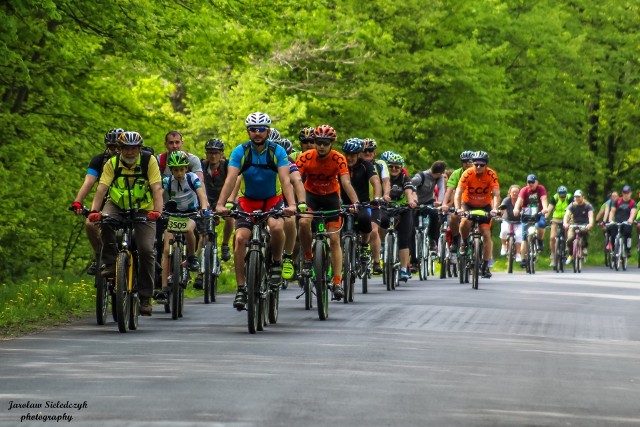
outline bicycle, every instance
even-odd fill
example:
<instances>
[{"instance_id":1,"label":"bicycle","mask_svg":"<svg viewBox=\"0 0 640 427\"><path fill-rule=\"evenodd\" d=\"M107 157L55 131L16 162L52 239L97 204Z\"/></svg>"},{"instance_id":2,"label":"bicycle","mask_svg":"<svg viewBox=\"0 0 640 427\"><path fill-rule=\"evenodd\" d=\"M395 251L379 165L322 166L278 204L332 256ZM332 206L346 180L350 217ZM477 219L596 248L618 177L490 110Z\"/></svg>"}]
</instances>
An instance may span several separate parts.
<instances>
[{"instance_id":1,"label":"bicycle","mask_svg":"<svg viewBox=\"0 0 640 427\"><path fill-rule=\"evenodd\" d=\"M537 208L528 208L532 211L527 214L523 214L522 217L526 233L526 238L527 252L524 260L527 273L535 275L537 258L539 253L537 243L537 234L536 223L540 218L541 214L537 212Z\"/></svg>"},{"instance_id":2,"label":"bicycle","mask_svg":"<svg viewBox=\"0 0 640 427\"><path fill-rule=\"evenodd\" d=\"M247 243L248 248L245 258L245 274L247 290L247 302L246 307L249 333L254 334L258 331L263 331L265 326L269 323L275 324L278 318L279 304L279 292L281 284L273 285L270 280L271 256L269 241L270 236L267 230L266 222L270 217L281 218L284 212L280 209L272 209L266 212L258 210L251 212L246 212L235 210L230 212L229 216L237 218L243 216L252 221L251 238Z\"/></svg>"},{"instance_id":3,"label":"bicycle","mask_svg":"<svg viewBox=\"0 0 640 427\"><path fill-rule=\"evenodd\" d=\"M140 304L137 288L138 255L133 237L135 224L146 222L148 218L137 216L138 209L132 209L113 215L103 214L100 223L111 226L116 233L117 250L116 261L116 270L113 287L113 298L112 302L114 318L118 325L118 329L122 333L138 329L139 324L138 320Z\"/></svg>"},{"instance_id":4,"label":"bicycle","mask_svg":"<svg viewBox=\"0 0 640 427\"><path fill-rule=\"evenodd\" d=\"M617 227L617 232L616 236L614 240L611 259L611 263L617 272L621 268L626 272L628 259L624 242L622 234L622 227L625 223L610 222L608 225L610 227Z\"/></svg>"},{"instance_id":5,"label":"bicycle","mask_svg":"<svg viewBox=\"0 0 640 427\"><path fill-rule=\"evenodd\" d=\"M344 205L340 215L344 217L344 223L342 228L341 245L342 249L343 269L342 273L343 285L345 296L343 300L345 304L354 301L354 290L356 277L362 279L362 293L367 293L368 281L370 270L371 260L363 261L361 257L363 245L360 234L355 231L355 227L356 213L350 212L348 205ZM358 205L359 208L366 209L370 206L367 202Z\"/></svg>"},{"instance_id":6,"label":"bicycle","mask_svg":"<svg viewBox=\"0 0 640 427\"><path fill-rule=\"evenodd\" d=\"M455 212L455 208L452 207L446 212L439 211L439 219L440 227L437 248L437 259L440 266L440 278L444 279L448 277L457 276L457 270L454 263L452 263L450 258L449 243L447 238L448 222L448 213Z\"/></svg>"},{"instance_id":7,"label":"bicycle","mask_svg":"<svg viewBox=\"0 0 640 427\"><path fill-rule=\"evenodd\" d=\"M615 268L612 261L613 257L613 243L608 232L608 224L602 222L598 224L603 228L604 242L604 247L603 245L605 267L609 267L611 269ZM640 245L638 249L640 250Z\"/></svg>"},{"instance_id":8,"label":"bicycle","mask_svg":"<svg viewBox=\"0 0 640 427\"><path fill-rule=\"evenodd\" d=\"M572 247L573 249L573 261L572 259L573 269L574 273L580 273L585 259L583 252L583 245L582 241L583 237L582 231L586 229L586 225L578 224L572 224L568 227L575 230L575 236Z\"/></svg>"},{"instance_id":9,"label":"bicycle","mask_svg":"<svg viewBox=\"0 0 640 427\"><path fill-rule=\"evenodd\" d=\"M302 250L298 251L297 264L297 278L299 286L302 290L302 293L296 296L296 299L300 299L304 295L305 310L311 310L313 307L313 296L314 298L313 284L310 278L306 276L303 270L303 264L304 256Z\"/></svg>"},{"instance_id":10,"label":"bicycle","mask_svg":"<svg viewBox=\"0 0 640 427\"><path fill-rule=\"evenodd\" d=\"M417 225L415 231L415 238L414 242L415 246L415 254L418 264L419 280L427 280L429 275L434 276L435 274L435 260L437 259L437 255L430 250L430 239L428 234L431 218L428 213L436 209L431 205L419 205L417 208ZM422 214L427 212L427 216Z\"/></svg>"},{"instance_id":11,"label":"bicycle","mask_svg":"<svg viewBox=\"0 0 640 427\"><path fill-rule=\"evenodd\" d=\"M219 217L213 213L208 213L208 215L202 218L200 222L200 229L202 233L203 239L201 254L201 270L203 282L204 298L204 303L209 304L216 301L217 295L218 278L221 272L221 268L220 259L218 255L218 250L216 226L219 224Z\"/></svg>"},{"instance_id":12,"label":"bicycle","mask_svg":"<svg viewBox=\"0 0 640 427\"><path fill-rule=\"evenodd\" d=\"M167 304L169 305L173 320L183 317L184 305L184 290L187 286L190 278L188 269L186 268L187 256L187 252L186 235L190 220L198 218L199 214L196 212L174 212L175 207L173 205L174 201L170 201L165 208L165 214L168 218L167 223L167 231L174 235L169 241L170 293Z\"/></svg>"},{"instance_id":13,"label":"bicycle","mask_svg":"<svg viewBox=\"0 0 640 427\"><path fill-rule=\"evenodd\" d=\"M480 221L487 217L492 218L493 216L483 210L478 209L467 212L461 212L459 215L472 221L471 230L466 243L467 249L466 251L461 248L461 257L464 252L465 263L460 262L460 277L465 276L465 283L469 282L469 276L471 276L472 288L477 290L479 285L479 278L482 273L481 268L483 261L483 242L482 235L480 231Z\"/></svg>"},{"instance_id":14,"label":"bicycle","mask_svg":"<svg viewBox=\"0 0 640 427\"><path fill-rule=\"evenodd\" d=\"M389 227L386 234L384 243L383 264L383 281L388 291L394 290L399 285L400 267L399 255L396 226L397 216L409 209L409 206L398 206L392 207L388 206L383 208L386 210L389 216Z\"/></svg>"},{"instance_id":15,"label":"bicycle","mask_svg":"<svg viewBox=\"0 0 640 427\"><path fill-rule=\"evenodd\" d=\"M552 226L557 226L557 233L555 237L554 272L564 272L565 264L567 258L566 249L566 243L564 231L564 228L561 223L553 223Z\"/></svg>"},{"instance_id":16,"label":"bicycle","mask_svg":"<svg viewBox=\"0 0 640 427\"><path fill-rule=\"evenodd\" d=\"M507 272L512 275L513 271L513 266L515 262L516 254L516 243L515 226L521 222L517 221L510 221L506 219L501 219L499 220L509 225L509 229L506 240L507 254Z\"/></svg>"}]
</instances>

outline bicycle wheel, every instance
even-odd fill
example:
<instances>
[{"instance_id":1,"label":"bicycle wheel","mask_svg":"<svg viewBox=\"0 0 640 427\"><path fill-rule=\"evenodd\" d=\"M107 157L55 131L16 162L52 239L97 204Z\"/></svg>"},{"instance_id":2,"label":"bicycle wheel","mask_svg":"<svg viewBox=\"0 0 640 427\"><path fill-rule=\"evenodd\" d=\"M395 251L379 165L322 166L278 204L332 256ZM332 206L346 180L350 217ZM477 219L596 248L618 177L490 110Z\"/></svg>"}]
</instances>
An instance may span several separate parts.
<instances>
[{"instance_id":1,"label":"bicycle wheel","mask_svg":"<svg viewBox=\"0 0 640 427\"><path fill-rule=\"evenodd\" d=\"M425 239L425 247L423 248L423 252L425 255L427 259L427 269L428 275L432 276L433 278L435 275L435 264L436 254L430 250L430 241L427 239Z\"/></svg>"},{"instance_id":2,"label":"bicycle wheel","mask_svg":"<svg viewBox=\"0 0 640 427\"><path fill-rule=\"evenodd\" d=\"M138 296L136 292L131 292L130 295L130 308L131 306L130 313L129 326L130 330L137 330L139 323L138 323L140 312L139 310L140 304Z\"/></svg>"},{"instance_id":3,"label":"bicycle wheel","mask_svg":"<svg viewBox=\"0 0 640 427\"><path fill-rule=\"evenodd\" d=\"M327 263L328 265L327 255L322 241L315 241L313 248L313 259L315 278L314 283L316 294L316 299L319 318L321 320L326 320L328 316L329 293L327 281Z\"/></svg>"},{"instance_id":4,"label":"bicycle wheel","mask_svg":"<svg viewBox=\"0 0 640 427\"><path fill-rule=\"evenodd\" d=\"M213 280L213 244L209 241L206 242L202 250L203 252L202 260L203 262L203 276L202 276L204 292L204 303L209 304L213 301L215 301L215 297L213 293L212 278Z\"/></svg>"},{"instance_id":5,"label":"bicycle wheel","mask_svg":"<svg viewBox=\"0 0 640 427\"><path fill-rule=\"evenodd\" d=\"M385 238L385 253L384 264L383 266L384 270L384 274L387 291L395 290L394 277L394 266L395 262L393 252L394 238L393 233L389 232Z\"/></svg>"},{"instance_id":6,"label":"bicycle wheel","mask_svg":"<svg viewBox=\"0 0 640 427\"><path fill-rule=\"evenodd\" d=\"M623 244L622 247L620 259L621 259L621 262L620 262L622 270L625 271L627 270L627 265L628 259L626 253L626 249Z\"/></svg>"},{"instance_id":7,"label":"bicycle wheel","mask_svg":"<svg viewBox=\"0 0 640 427\"><path fill-rule=\"evenodd\" d=\"M101 274L100 269L98 269L95 276L96 300L95 309L96 307L96 319L98 325L103 325L106 323L108 315L108 308L109 298L108 285L106 280Z\"/></svg>"},{"instance_id":8,"label":"bicycle wheel","mask_svg":"<svg viewBox=\"0 0 640 427\"><path fill-rule=\"evenodd\" d=\"M508 273L512 274L513 272L513 266L515 259L515 239L513 235L509 235L507 240L507 244L508 252L507 250L508 264Z\"/></svg>"},{"instance_id":9,"label":"bicycle wheel","mask_svg":"<svg viewBox=\"0 0 640 427\"><path fill-rule=\"evenodd\" d=\"M473 269L472 284L472 288L477 290L479 282L479 277L481 273L482 255L481 238L474 238L473 245Z\"/></svg>"},{"instance_id":10,"label":"bicycle wheel","mask_svg":"<svg viewBox=\"0 0 640 427\"><path fill-rule=\"evenodd\" d=\"M529 235L527 244L528 264L528 273L533 274L535 274L535 268L536 250L535 245L537 244L534 237Z\"/></svg>"},{"instance_id":11,"label":"bicycle wheel","mask_svg":"<svg viewBox=\"0 0 640 427\"><path fill-rule=\"evenodd\" d=\"M269 291L268 296L268 317L269 323L274 324L278 321L279 303L279 287L272 286Z\"/></svg>"},{"instance_id":12,"label":"bicycle wheel","mask_svg":"<svg viewBox=\"0 0 640 427\"><path fill-rule=\"evenodd\" d=\"M112 318L114 322L117 322L117 306L116 302L115 285L115 280L114 278L111 282L107 282L109 293L111 305L111 310Z\"/></svg>"},{"instance_id":13,"label":"bicycle wheel","mask_svg":"<svg viewBox=\"0 0 640 427\"><path fill-rule=\"evenodd\" d=\"M131 307L130 306L129 283L129 271L130 261L129 254L125 252L119 252L117 256L116 265L116 281L115 285L116 301L116 308L118 328L120 332L125 333L129 330L130 314Z\"/></svg>"},{"instance_id":14,"label":"bicycle wheel","mask_svg":"<svg viewBox=\"0 0 640 427\"><path fill-rule=\"evenodd\" d=\"M355 285L359 270L363 268L362 267L358 243L357 239L354 238L352 241L351 258L351 284L350 289L348 293L345 292L345 297L348 297L349 302L354 302Z\"/></svg>"},{"instance_id":15,"label":"bicycle wheel","mask_svg":"<svg viewBox=\"0 0 640 427\"><path fill-rule=\"evenodd\" d=\"M445 234L440 234L438 241L438 257L440 265L440 279L444 279L447 277L448 265L447 255L446 238Z\"/></svg>"},{"instance_id":16,"label":"bicycle wheel","mask_svg":"<svg viewBox=\"0 0 640 427\"><path fill-rule=\"evenodd\" d=\"M344 294L343 303L346 304L349 302L349 296L353 285L352 276L352 255L353 242L351 237L345 236L342 240L342 259L343 263L342 268L342 279Z\"/></svg>"},{"instance_id":17,"label":"bicycle wheel","mask_svg":"<svg viewBox=\"0 0 640 427\"><path fill-rule=\"evenodd\" d=\"M250 334L255 334L261 321L259 318L259 304L260 294L259 296L260 285L262 278L261 270L262 264L260 258L260 251L253 249L251 249L248 254L248 258L246 270L247 302L246 307L247 311L248 329Z\"/></svg>"},{"instance_id":18,"label":"bicycle wheel","mask_svg":"<svg viewBox=\"0 0 640 427\"><path fill-rule=\"evenodd\" d=\"M171 260L170 265L171 267L170 300L172 320L176 320L179 318L180 296L180 292L181 288L180 284L182 275L181 266L181 254L182 250L181 245L175 244L172 249Z\"/></svg>"},{"instance_id":19,"label":"bicycle wheel","mask_svg":"<svg viewBox=\"0 0 640 427\"><path fill-rule=\"evenodd\" d=\"M616 236L614 247L613 259L612 260L616 271L619 271L620 267L620 263L621 243L619 236Z\"/></svg>"},{"instance_id":20,"label":"bicycle wheel","mask_svg":"<svg viewBox=\"0 0 640 427\"><path fill-rule=\"evenodd\" d=\"M465 273L467 268L466 263L466 253L463 252L465 251L460 250L460 252L458 256L458 264L457 262L458 270L459 274L458 275L460 284L464 284L465 282Z\"/></svg>"},{"instance_id":21,"label":"bicycle wheel","mask_svg":"<svg viewBox=\"0 0 640 427\"><path fill-rule=\"evenodd\" d=\"M562 267L564 264L564 255L562 246L565 244L557 237L555 237L555 241L554 264L554 271L558 273L562 271Z\"/></svg>"}]
</instances>

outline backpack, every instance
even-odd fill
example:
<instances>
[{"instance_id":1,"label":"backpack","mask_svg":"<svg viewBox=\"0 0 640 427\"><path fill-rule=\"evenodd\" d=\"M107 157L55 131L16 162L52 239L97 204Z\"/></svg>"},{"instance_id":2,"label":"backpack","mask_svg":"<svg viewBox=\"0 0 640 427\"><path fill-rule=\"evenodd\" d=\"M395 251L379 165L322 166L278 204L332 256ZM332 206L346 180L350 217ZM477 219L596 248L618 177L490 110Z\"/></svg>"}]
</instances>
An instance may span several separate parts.
<instances>
[{"instance_id":1,"label":"backpack","mask_svg":"<svg viewBox=\"0 0 640 427\"><path fill-rule=\"evenodd\" d=\"M162 152L158 157L158 161L160 169L161 175L166 170L167 162L167 152ZM183 151L187 157L189 157L189 153L187 151Z\"/></svg>"},{"instance_id":2,"label":"backpack","mask_svg":"<svg viewBox=\"0 0 640 427\"><path fill-rule=\"evenodd\" d=\"M131 175L127 175L127 177L141 177L147 179L148 177L148 167L150 159L152 154L141 150L141 157L139 165L137 165L135 169L135 173ZM108 161L111 161L114 169L114 175L113 179L114 181L122 175L122 167L118 167L119 162L120 158L120 153L115 154L117 155L111 157Z\"/></svg>"},{"instance_id":3,"label":"backpack","mask_svg":"<svg viewBox=\"0 0 640 427\"><path fill-rule=\"evenodd\" d=\"M621 198L620 196L616 202L616 208L619 208L623 200L622 196ZM635 201L632 199L629 200L629 205L630 209L633 209L635 206Z\"/></svg>"},{"instance_id":4,"label":"backpack","mask_svg":"<svg viewBox=\"0 0 640 427\"><path fill-rule=\"evenodd\" d=\"M267 155L267 164L253 164L252 160L252 156L251 143L249 142L242 144L244 152L242 164L239 173L241 174L245 171L252 166L264 169L269 169L277 173L278 169L275 159L275 153L277 145L273 141L268 140L266 144L268 152Z\"/></svg>"}]
</instances>

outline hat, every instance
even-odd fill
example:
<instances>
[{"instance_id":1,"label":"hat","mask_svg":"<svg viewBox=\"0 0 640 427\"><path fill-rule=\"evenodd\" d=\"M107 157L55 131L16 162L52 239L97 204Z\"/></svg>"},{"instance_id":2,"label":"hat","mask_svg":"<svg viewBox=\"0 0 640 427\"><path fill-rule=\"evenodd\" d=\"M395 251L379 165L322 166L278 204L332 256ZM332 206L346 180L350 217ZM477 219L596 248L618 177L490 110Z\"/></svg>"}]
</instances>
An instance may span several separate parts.
<instances>
[{"instance_id":1,"label":"hat","mask_svg":"<svg viewBox=\"0 0 640 427\"><path fill-rule=\"evenodd\" d=\"M583 195L582 191L578 189L578 191L577 189L574 193L574 197L583 196Z\"/></svg>"},{"instance_id":2,"label":"hat","mask_svg":"<svg viewBox=\"0 0 640 427\"><path fill-rule=\"evenodd\" d=\"M624 185L622 189L622 192L631 192L631 187L628 185Z\"/></svg>"},{"instance_id":3,"label":"hat","mask_svg":"<svg viewBox=\"0 0 640 427\"><path fill-rule=\"evenodd\" d=\"M533 183L538 180L537 176L534 174L529 174L527 177L527 183Z\"/></svg>"}]
</instances>

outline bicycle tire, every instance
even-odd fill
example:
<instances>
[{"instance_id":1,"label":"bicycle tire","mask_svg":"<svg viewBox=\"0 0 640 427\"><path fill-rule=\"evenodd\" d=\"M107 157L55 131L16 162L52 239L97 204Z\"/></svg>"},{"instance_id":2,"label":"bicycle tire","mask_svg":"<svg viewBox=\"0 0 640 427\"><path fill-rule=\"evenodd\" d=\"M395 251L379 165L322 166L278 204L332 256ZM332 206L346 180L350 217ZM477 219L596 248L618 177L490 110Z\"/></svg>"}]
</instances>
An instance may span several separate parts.
<instances>
[{"instance_id":1,"label":"bicycle tire","mask_svg":"<svg viewBox=\"0 0 640 427\"><path fill-rule=\"evenodd\" d=\"M621 244L620 240L618 236L616 236L614 247L613 261L615 270L619 272L620 266L620 250Z\"/></svg>"},{"instance_id":2,"label":"bicycle tire","mask_svg":"<svg viewBox=\"0 0 640 427\"><path fill-rule=\"evenodd\" d=\"M528 262L528 273L533 274L535 274L535 266L536 250L534 245L536 245L535 237L529 235L527 244Z\"/></svg>"},{"instance_id":3,"label":"bicycle tire","mask_svg":"<svg viewBox=\"0 0 640 427\"><path fill-rule=\"evenodd\" d=\"M118 328L121 333L125 333L129 330L130 314L129 279L129 265L130 261L129 254L125 252L119 252L116 261L116 280L115 284L116 302L116 307Z\"/></svg>"},{"instance_id":4,"label":"bicycle tire","mask_svg":"<svg viewBox=\"0 0 640 427\"><path fill-rule=\"evenodd\" d=\"M623 271L626 271L627 269L627 265L628 259L626 255L626 248L623 247L621 253L621 267Z\"/></svg>"},{"instance_id":5,"label":"bicycle tire","mask_svg":"<svg viewBox=\"0 0 640 427\"><path fill-rule=\"evenodd\" d=\"M100 268L96 273L94 281L96 290L96 319L98 325L105 325L107 321L109 308L109 298L108 285L106 279L101 275Z\"/></svg>"},{"instance_id":6,"label":"bicycle tire","mask_svg":"<svg viewBox=\"0 0 640 427\"><path fill-rule=\"evenodd\" d=\"M329 293L327 279L327 256L324 246L324 242L320 241L315 241L313 248L313 260L315 276L314 283L316 291L316 302L319 319L325 321L328 317L328 313Z\"/></svg>"},{"instance_id":7,"label":"bicycle tire","mask_svg":"<svg viewBox=\"0 0 640 427\"><path fill-rule=\"evenodd\" d=\"M393 247L394 241L392 233L388 233L385 237L385 252L384 265L383 265L386 287L387 291L395 290L393 274L394 276L394 267L395 261L393 258Z\"/></svg>"},{"instance_id":8,"label":"bicycle tire","mask_svg":"<svg viewBox=\"0 0 640 427\"><path fill-rule=\"evenodd\" d=\"M277 286L272 286L271 284L270 275L265 274L263 281L263 291L267 292L265 304L266 304L265 311L267 320L269 324L276 324L278 319L279 309L279 298L280 284ZM267 260L270 260L271 258L270 252L268 252L268 256ZM267 323L265 320L265 327Z\"/></svg>"},{"instance_id":9,"label":"bicycle tire","mask_svg":"<svg viewBox=\"0 0 640 427\"><path fill-rule=\"evenodd\" d=\"M174 243L171 256L171 275L170 294L171 316L173 320L177 320L179 317L180 293L181 285L180 285L182 273L181 268L181 255L182 249L180 245Z\"/></svg>"},{"instance_id":10,"label":"bicycle tire","mask_svg":"<svg viewBox=\"0 0 640 427\"><path fill-rule=\"evenodd\" d=\"M440 265L440 279L446 279L448 270L448 265L446 241L446 235L440 234L438 241L438 257Z\"/></svg>"},{"instance_id":11,"label":"bicycle tire","mask_svg":"<svg viewBox=\"0 0 640 427\"><path fill-rule=\"evenodd\" d=\"M302 283L304 293L305 301L305 310L311 310L313 307L313 291L311 278L306 276L302 278L303 282Z\"/></svg>"},{"instance_id":12,"label":"bicycle tire","mask_svg":"<svg viewBox=\"0 0 640 427\"><path fill-rule=\"evenodd\" d=\"M514 236L510 235L509 235L507 239L507 244L508 252L507 250L508 264L508 273L511 274L513 273L513 266L515 259L515 240Z\"/></svg>"},{"instance_id":13,"label":"bicycle tire","mask_svg":"<svg viewBox=\"0 0 640 427\"><path fill-rule=\"evenodd\" d=\"M430 250L430 241L429 239L425 239L425 246L423 249L423 253L428 254L426 255L427 261L427 275L430 276L434 277L435 275L435 259L436 255Z\"/></svg>"},{"instance_id":14,"label":"bicycle tire","mask_svg":"<svg viewBox=\"0 0 640 427\"><path fill-rule=\"evenodd\" d=\"M352 238L348 236L344 236L342 240L342 259L343 263L342 268L342 279L344 295L343 300L343 304L348 304L349 300L349 296L353 286L352 267L351 259L352 255L352 244L353 246Z\"/></svg>"},{"instance_id":15,"label":"bicycle tire","mask_svg":"<svg viewBox=\"0 0 640 427\"><path fill-rule=\"evenodd\" d=\"M466 253L465 255L461 250L458 256L458 261L457 265L459 274L458 276L460 285L465 283L465 271L467 267L466 264Z\"/></svg>"},{"instance_id":16,"label":"bicycle tire","mask_svg":"<svg viewBox=\"0 0 640 427\"><path fill-rule=\"evenodd\" d=\"M251 249L248 254L247 268L246 270L247 302L246 306L247 312L248 329L250 334L255 334L258 330L258 325L261 321L259 318L259 293L261 278L262 280L260 255L259 250Z\"/></svg>"},{"instance_id":17,"label":"bicycle tire","mask_svg":"<svg viewBox=\"0 0 640 427\"><path fill-rule=\"evenodd\" d=\"M139 324L138 319L139 321L140 312L139 308L140 306L140 302L137 293L131 291L130 296L130 305L131 309L130 310L129 329L133 331L138 329Z\"/></svg>"},{"instance_id":18,"label":"bicycle tire","mask_svg":"<svg viewBox=\"0 0 640 427\"><path fill-rule=\"evenodd\" d=\"M109 291L111 302L111 310L112 318L114 322L117 322L117 307L116 303L115 286L115 282L111 284L111 289L110 287Z\"/></svg>"},{"instance_id":19,"label":"bicycle tire","mask_svg":"<svg viewBox=\"0 0 640 427\"><path fill-rule=\"evenodd\" d=\"M362 293L364 294L368 293L368 280L369 276L368 263L362 275Z\"/></svg>"},{"instance_id":20,"label":"bicycle tire","mask_svg":"<svg viewBox=\"0 0 640 427\"><path fill-rule=\"evenodd\" d=\"M473 247L473 265L472 288L477 290L479 285L479 279L481 272L482 259L482 255L481 238L474 238Z\"/></svg>"},{"instance_id":21,"label":"bicycle tire","mask_svg":"<svg viewBox=\"0 0 640 427\"><path fill-rule=\"evenodd\" d=\"M208 241L202 249L203 253L202 259L203 263L203 276L202 276L204 292L204 303L209 304L215 300L215 296L213 296L212 280L213 278L213 244Z\"/></svg>"},{"instance_id":22,"label":"bicycle tire","mask_svg":"<svg viewBox=\"0 0 640 427\"><path fill-rule=\"evenodd\" d=\"M355 237L352 241L351 258L351 284L349 292L345 292L345 298L349 297L348 298L350 303L354 302L354 297L356 280L358 277L358 272L361 268L361 264L360 253L358 249L358 243Z\"/></svg>"}]
</instances>

